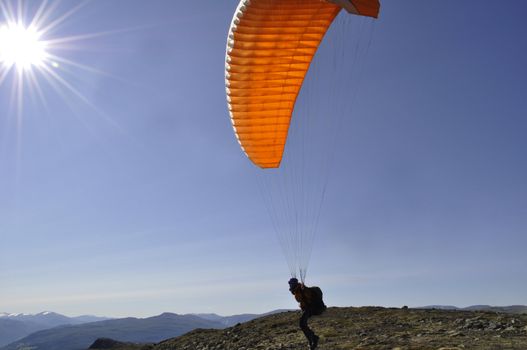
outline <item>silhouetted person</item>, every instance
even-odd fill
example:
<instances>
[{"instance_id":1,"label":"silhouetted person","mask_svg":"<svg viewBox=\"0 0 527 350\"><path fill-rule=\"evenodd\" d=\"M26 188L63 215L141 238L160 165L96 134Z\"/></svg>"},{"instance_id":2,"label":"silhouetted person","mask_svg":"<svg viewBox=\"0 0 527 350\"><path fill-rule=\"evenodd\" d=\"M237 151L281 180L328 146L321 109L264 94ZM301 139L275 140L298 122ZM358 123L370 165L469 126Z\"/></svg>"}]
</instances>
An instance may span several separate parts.
<instances>
[{"instance_id":1,"label":"silhouetted person","mask_svg":"<svg viewBox=\"0 0 527 350\"><path fill-rule=\"evenodd\" d=\"M299 302L302 313L299 324L309 343L310 349L313 350L317 347L319 338L308 326L308 319L312 316L321 314L327 309L322 298L322 290L318 287L308 287L301 283L295 278L291 278L289 281L289 290L294 296L297 302Z\"/></svg>"}]
</instances>

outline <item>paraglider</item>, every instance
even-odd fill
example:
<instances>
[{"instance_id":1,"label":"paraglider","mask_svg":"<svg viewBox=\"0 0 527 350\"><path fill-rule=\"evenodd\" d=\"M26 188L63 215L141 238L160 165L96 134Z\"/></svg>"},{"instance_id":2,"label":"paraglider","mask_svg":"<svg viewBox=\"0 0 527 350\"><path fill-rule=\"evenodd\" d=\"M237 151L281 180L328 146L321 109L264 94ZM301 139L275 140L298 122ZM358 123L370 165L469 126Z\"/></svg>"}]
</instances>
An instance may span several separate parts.
<instances>
[{"instance_id":1,"label":"paraglider","mask_svg":"<svg viewBox=\"0 0 527 350\"><path fill-rule=\"evenodd\" d=\"M377 17L380 5L378 0L241 0L234 14L228 34L226 53L225 74L226 91L229 113L234 132L242 150L255 165L262 169L262 192L275 230L285 253L292 277L298 277L304 282L313 239L317 226L328 177L331 149L339 123L331 118L339 119L344 114L349 114L346 108L349 91L333 91L339 80L348 85L347 70L359 66L354 58L360 56L360 41L353 45L355 52L345 57L346 52L336 52L331 59L338 63L324 68L313 87L305 84L306 73L314 69L312 61L326 33L343 7L351 14L339 17L363 19ZM349 46L353 39L360 39L364 30L361 23L358 33L343 32L339 42L335 43L336 51ZM301 103L297 101L300 91L321 88L329 91L318 92ZM329 102L322 106L315 104L326 98ZM318 144L317 138L325 139ZM287 143L288 151L284 152ZM294 110L296 117L292 118Z\"/></svg>"},{"instance_id":2,"label":"paraglider","mask_svg":"<svg viewBox=\"0 0 527 350\"><path fill-rule=\"evenodd\" d=\"M308 90L304 83L307 72L313 70L312 61L328 30L343 8L356 17L377 17L380 5L378 0L241 0L236 10L228 33L225 70L226 93L231 122L240 147L249 159L263 172L261 184L262 191L273 225L285 254L291 274L290 291L300 303L302 314L300 326L313 350L317 347L318 338L307 324L308 317L322 313L325 309L320 288L307 288L304 284L311 250L326 189L332 150L338 123L330 118L335 114L337 120L346 113L338 105L345 105L349 96L337 99L338 91L334 91L338 80L347 82L346 69L353 65L353 57L358 57L361 46L357 44L356 54L349 58L337 53L333 61L344 58L345 62L333 65L334 72L319 77L325 96L330 97L324 108L309 106L326 98L315 92L304 104L297 101L300 91ZM348 34L344 33L343 40L336 45L337 50L342 49L342 41L348 41ZM325 139L326 146L317 143L319 139Z\"/></svg>"}]
</instances>

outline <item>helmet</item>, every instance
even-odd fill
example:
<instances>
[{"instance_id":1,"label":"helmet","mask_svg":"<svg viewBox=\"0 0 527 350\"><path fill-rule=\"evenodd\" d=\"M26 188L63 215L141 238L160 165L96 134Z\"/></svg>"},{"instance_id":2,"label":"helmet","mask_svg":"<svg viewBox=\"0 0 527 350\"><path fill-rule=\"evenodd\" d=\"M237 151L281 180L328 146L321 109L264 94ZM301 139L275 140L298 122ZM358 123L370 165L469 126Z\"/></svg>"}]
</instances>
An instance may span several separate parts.
<instances>
[{"instance_id":1,"label":"helmet","mask_svg":"<svg viewBox=\"0 0 527 350\"><path fill-rule=\"evenodd\" d=\"M293 292L295 290L299 283L297 278L292 278L288 281L289 287L289 291Z\"/></svg>"}]
</instances>

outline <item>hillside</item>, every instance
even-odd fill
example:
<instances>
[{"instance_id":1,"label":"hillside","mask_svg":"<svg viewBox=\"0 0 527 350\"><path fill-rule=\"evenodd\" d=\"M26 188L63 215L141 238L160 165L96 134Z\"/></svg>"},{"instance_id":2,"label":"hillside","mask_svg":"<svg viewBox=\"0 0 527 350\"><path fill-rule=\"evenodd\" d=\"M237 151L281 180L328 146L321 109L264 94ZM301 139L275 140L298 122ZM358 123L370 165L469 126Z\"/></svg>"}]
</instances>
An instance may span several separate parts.
<instances>
[{"instance_id":1,"label":"hillside","mask_svg":"<svg viewBox=\"0 0 527 350\"><path fill-rule=\"evenodd\" d=\"M394 349L403 350L456 350L467 349L490 350L527 350L527 315L518 315L492 312L427 309L403 309L371 307L359 308L331 308L322 316L313 318L310 324L321 338L319 350L353 349L376 350ZM180 337L169 339L154 345L136 346L121 344L111 349L116 350L247 350L257 349L268 350L282 350L305 349L306 344L302 334L297 328L299 312L286 312L265 317L222 330L195 330Z\"/></svg>"}]
</instances>

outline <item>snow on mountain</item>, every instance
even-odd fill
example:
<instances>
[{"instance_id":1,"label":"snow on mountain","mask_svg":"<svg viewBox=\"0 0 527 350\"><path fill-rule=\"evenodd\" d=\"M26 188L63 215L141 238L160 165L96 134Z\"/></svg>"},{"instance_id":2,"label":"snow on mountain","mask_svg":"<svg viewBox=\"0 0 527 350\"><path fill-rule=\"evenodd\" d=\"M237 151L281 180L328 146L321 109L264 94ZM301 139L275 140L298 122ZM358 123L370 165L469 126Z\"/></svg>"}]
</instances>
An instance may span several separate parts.
<instances>
[{"instance_id":1,"label":"snow on mountain","mask_svg":"<svg viewBox=\"0 0 527 350\"><path fill-rule=\"evenodd\" d=\"M0 317L18 318L23 317L29 317L42 316L46 316L52 314L56 314L54 313L49 311L46 311L42 312L34 314L18 313L14 313L0 312Z\"/></svg>"}]
</instances>

